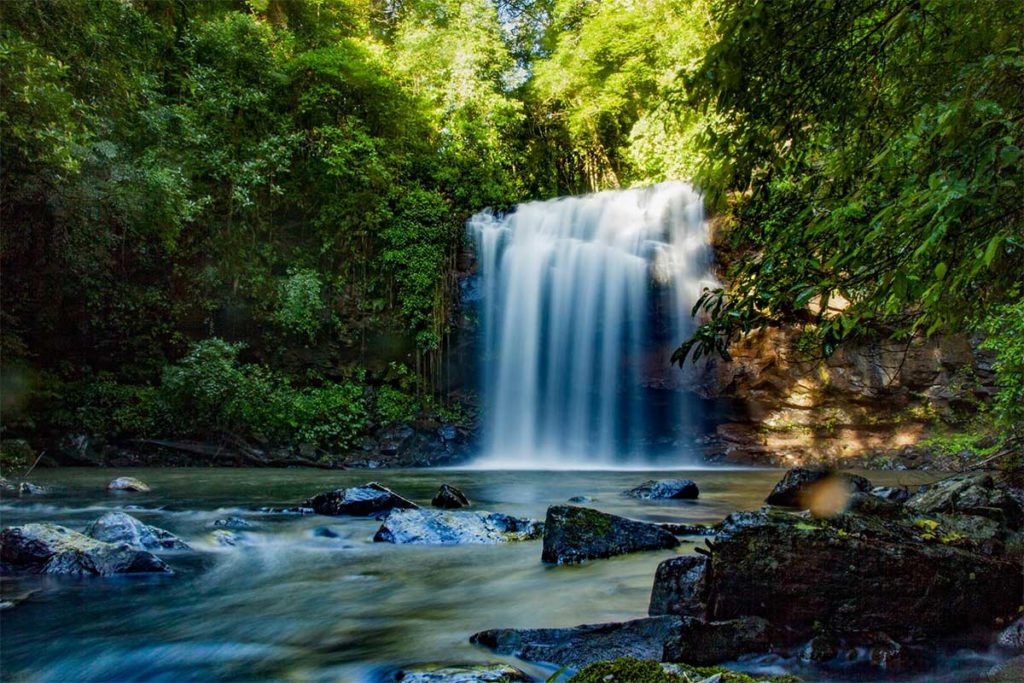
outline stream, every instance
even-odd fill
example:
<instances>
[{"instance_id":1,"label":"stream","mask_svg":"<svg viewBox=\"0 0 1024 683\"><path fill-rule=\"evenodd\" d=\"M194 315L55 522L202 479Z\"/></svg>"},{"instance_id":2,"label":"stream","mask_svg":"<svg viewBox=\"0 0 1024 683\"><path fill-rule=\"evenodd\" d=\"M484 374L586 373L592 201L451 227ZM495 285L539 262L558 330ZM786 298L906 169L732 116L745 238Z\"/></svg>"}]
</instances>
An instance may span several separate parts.
<instances>
[{"instance_id":1,"label":"stream","mask_svg":"<svg viewBox=\"0 0 1024 683\"><path fill-rule=\"evenodd\" d=\"M55 489L51 495L3 500L0 510L3 526L46 520L79 530L108 510L122 510L183 537L196 551L162 554L176 572L168 577L73 578L53 576L4 577L4 595L36 591L29 600L2 613L2 660L4 681L385 681L404 665L428 662L508 661L542 680L555 669L500 656L469 643L469 635L486 628L563 626L645 617L655 568L674 551L640 553L573 566L548 566L540 563L541 541L488 546L400 546L372 542L377 520L260 512L259 507L292 507L319 491L376 480L425 506L442 481L462 488L476 508L542 519L548 506L575 496L592 496L591 507L638 519L663 522L714 523L735 510L757 509L782 473L776 470L600 471L389 470L376 472L243 469L58 469L34 473L32 481ZM693 478L702 490L698 501L639 501L619 494L648 478ZM964 680L969 672L987 669L993 661L982 654L960 653L921 680ZM252 523L238 547L220 547L211 536L214 520L236 515ZM914 485L936 478L927 473L870 472L876 485ZM105 484L120 474L138 477L153 487L152 493L110 493ZM749 666L802 673L796 663L761 660ZM679 552L691 552L697 537L680 546ZM336 537L319 536L327 526ZM807 680L824 680L812 671Z\"/></svg>"}]
</instances>

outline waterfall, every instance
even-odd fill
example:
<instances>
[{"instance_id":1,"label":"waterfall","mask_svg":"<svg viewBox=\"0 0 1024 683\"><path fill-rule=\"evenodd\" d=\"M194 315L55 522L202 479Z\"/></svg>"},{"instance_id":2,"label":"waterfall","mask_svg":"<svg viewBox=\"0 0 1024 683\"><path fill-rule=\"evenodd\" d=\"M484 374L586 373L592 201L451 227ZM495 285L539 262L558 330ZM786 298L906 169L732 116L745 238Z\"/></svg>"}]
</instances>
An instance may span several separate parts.
<instances>
[{"instance_id":1,"label":"waterfall","mask_svg":"<svg viewBox=\"0 0 1024 683\"><path fill-rule=\"evenodd\" d=\"M505 216L483 211L469 219L468 230L475 243L480 276L481 383L483 418L483 465L505 467L591 467L652 464L658 454L679 460L685 455L681 446L659 437L687 418L684 402L673 398L656 406L653 396L672 382L668 356L694 329L690 310L704 287L712 283L712 258L700 194L684 183L663 183L656 186L521 204Z\"/></svg>"}]
</instances>

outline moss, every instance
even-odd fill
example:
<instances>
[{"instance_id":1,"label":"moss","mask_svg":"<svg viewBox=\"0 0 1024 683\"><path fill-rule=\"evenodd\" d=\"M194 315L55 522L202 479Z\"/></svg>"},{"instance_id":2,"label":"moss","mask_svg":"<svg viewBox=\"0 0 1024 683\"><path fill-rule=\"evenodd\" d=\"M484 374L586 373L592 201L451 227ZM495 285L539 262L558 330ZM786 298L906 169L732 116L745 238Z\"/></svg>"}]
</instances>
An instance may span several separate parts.
<instances>
[{"instance_id":1,"label":"moss","mask_svg":"<svg viewBox=\"0 0 1024 683\"><path fill-rule=\"evenodd\" d=\"M763 681L774 683L801 683L801 679L791 675L771 676L758 677L720 667L695 667L683 664L664 664L651 660L640 660L626 657L614 660L594 663L582 669L570 679L570 683L695 683L716 675L721 675L720 683L757 683Z\"/></svg>"},{"instance_id":2,"label":"moss","mask_svg":"<svg viewBox=\"0 0 1024 683\"><path fill-rule=\"evenodd\" d=\"M34 463L36 456L32 449L25 441L18 439L7 439L0 442L0 469L5 475L25 472Z\"/></svg>"}]
</instances>

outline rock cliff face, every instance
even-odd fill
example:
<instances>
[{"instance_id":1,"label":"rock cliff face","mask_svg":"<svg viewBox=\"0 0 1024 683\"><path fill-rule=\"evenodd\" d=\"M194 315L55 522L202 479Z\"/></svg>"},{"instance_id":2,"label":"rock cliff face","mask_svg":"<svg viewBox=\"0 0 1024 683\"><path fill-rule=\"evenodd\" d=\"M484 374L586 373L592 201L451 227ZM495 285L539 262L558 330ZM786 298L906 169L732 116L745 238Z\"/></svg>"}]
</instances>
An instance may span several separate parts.
<instances>
[{"instance_id":1,"label":"rock cliff face","mask_svg":"<svg viewBox=\"0 0 1024 683\"><path fill-rule=\"evenodd\" d=\"M929 434L936 421L968 413L994 393L990 357L966 337L914 338L908 342L868 341L847 344L829 359L814 358L800 348L801 330L795 326L774 328L752 333L731 347L732 362L716 360L707 365L696 391L706 399L727 399L730 406L708 454L725 461L789 466L813 462L881 465L899 458L911 467L925 456L911 447Z\"/></svg>"}]
</instances>

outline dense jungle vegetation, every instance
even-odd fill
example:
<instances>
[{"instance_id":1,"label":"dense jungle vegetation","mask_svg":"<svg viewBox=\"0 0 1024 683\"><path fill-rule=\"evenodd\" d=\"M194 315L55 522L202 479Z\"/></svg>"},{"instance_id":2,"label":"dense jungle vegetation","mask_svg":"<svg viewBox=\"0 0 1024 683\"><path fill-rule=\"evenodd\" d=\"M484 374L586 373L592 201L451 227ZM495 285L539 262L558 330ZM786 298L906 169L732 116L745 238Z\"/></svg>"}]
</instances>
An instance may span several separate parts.
<instances>
[{"instance_id":1,"label":"dense jungle vegetation","mask_svg":"<svg viewBox=\"0 0 1024 683\"><path fill-rule=\"evenodd\" d=\"M1024 3L1009 0L52 0L8 0L0 5L3 437L84 433L105 437L233 435L266 443L312 443L325 450L350 448L371 427L425 413L462 420L445 381L446 356L457 311L457 269L467 215L527 199L677 179L695 179L738 253L724 291L708 292L702 304L710 321L676 355L719 353L743 331L794 319L812 322L815 346L827 354L851 336L984 332L1002 382L995 413L1011 431L1024 421L1024 140Z\"/></svg>"}]
</instances>

